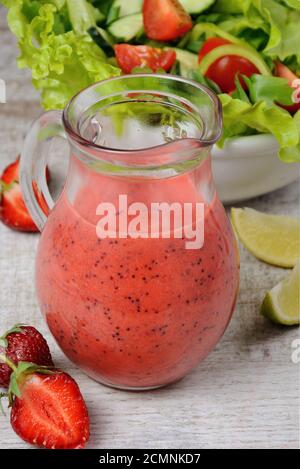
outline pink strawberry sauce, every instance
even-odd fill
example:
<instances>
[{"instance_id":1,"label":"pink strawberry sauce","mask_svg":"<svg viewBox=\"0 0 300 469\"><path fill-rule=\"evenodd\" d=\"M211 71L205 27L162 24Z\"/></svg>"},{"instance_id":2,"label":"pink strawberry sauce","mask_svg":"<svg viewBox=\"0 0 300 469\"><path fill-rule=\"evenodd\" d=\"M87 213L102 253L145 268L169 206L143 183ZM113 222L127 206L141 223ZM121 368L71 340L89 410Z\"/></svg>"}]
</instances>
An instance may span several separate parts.
<instances>
[{"instance_id":1,"label":"pink strawberry sauce","mask_svg":"<svg viewBox=\"0 0 300 469\"><path fill-rule=\"evenodd\" d=\"M236 244L229 221L221 204L215 195L205 209L205 240L203 249L187 250L184 239L98 239L96 232L96 208L100 201L116 201L117 193L128 193L128 200L151 201L190 201L201 200L201 195L195 191L195 179L187 173L165 180L139 181L122 181L118 178L94 174L86 177L85 182L76 195L72 196L71 181L66 187L59 201L51 213L40 240L36 268L36 280L39 303L51 331L64 353L75 363L98 381L119 387L130 388L144 388L165 385L181 378L206 356L219 340L225 330L234 309L239 284L239 270Z\"/></svg>"}]
</instances>

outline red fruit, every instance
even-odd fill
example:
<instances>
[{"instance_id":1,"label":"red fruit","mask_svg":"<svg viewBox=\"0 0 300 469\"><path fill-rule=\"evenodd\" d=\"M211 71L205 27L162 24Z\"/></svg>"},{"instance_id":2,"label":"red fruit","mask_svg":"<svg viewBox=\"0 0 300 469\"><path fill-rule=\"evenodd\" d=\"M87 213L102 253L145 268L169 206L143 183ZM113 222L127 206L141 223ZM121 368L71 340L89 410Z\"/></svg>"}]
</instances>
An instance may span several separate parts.
<instances>
[{"instance_id":1,"label":"red fruit","mask_svg":"<svg viewBox=\"0 0 300 469\"><path fill-rule=\"evenodd\" d=\"M53 366L53 363L49 348L47 343L43 336L33 327L29 326L16 325L0 338L0 353L3 354L16 365L21 361L31 362L43 366ZM0 362L0 386L8 387L10 378L12 371L8 365Z\"/></svg>"},{"instance_id":2,"label":"red fruit","mask_svg":"<svg viewBox=\"0 0 300 469\"><path fill-rule=\"evenodd\" d=\"M193 26L192 20L189 14L184 9L178 0L144 0L143 7L143 18L145 33L151 39L161 41L167 41L176 39L187 33Z\"/></svg>"},{"instance_id":3,"label":"red fruit","mask_svg":"<svg viewBox=\"0 0 300 469\"><path fill-rule=\"evenodd\" d=\"M222 92L230 93L234 91L236 87L235 82L235 77L239 75L251 76L255 73L259 73L259 71L254 64L244 57L235 55L227 55L218 59L210 66L205 74L206 77L214 81L220 88ZM223 38L213 37L206 40L199 52L199 64L207 54L216 48L230 43L231 42ZM239 81L245 90L247 87L243 79L239 76Z\"/></svg>"},{"instance_id":4,"label":"red fruit","mask_svg":"<svg viewBox=\"0 0 300 469\"><path fill-rule=\"evenodd\" d=\"M11 182L15 181L19 182L19 165L20 157L18 157L16 161L5 168L2 175L1 180L7 184L11 183Z\"/></svg>"},{"instance_id":5,"label":"red fruit","mask_svg":"<svg viewBox=\"0 0 300 469\"><path fill-rule=\"evenodd\" d=\"M4 224L11 228L19 231L34 232L38 232L38 229L34 223L26 207L22 196L20 187L18 183L13 183L8 189L4 188L2 192L2 196L0 210L0 218Z\"/></svg>"},{"instance_id":6,"label":"red fruit","mask_svg":"<svg viewBox=\"0 0 300 469\"><path fill-rule=\"evenodd\" d=\"M0 179L0 220L9 227L16 230L30 232L37 232L39 231L31 217L24 202L19 183L19 167L20 157L18 157L16 161L8 166L4 171ZM44 213L48 214L48 208L42 194L38 192L35 181L33 181L33 189L36 195L38 201ZM50 174L48 168L46 168L46 175L47 183L50 179Z\"/></svg>"},{"instance_id":7,"label":"red fruit","mask_svg":"<svg viewBox=\"0 0 300 469\"><path fill-rule=\"evenodd\" d=\"M83 448L89 437L89 418L87 409L77 383L68 374L56 370L52 372L22 362L14 373L12 381L16 383L10 388L10 399L12 404L11 417L11 424L13 429L23 440L36 445L50 449L76 449ZM15 391L21 394L17 397Z\"/></svg>"},{"instance_id":8,"label":"red fruit","mask_svg":"<svg viewBox=\"0 0 300 469\"><path fill-rule=\"evenodd\" d=\"M0 219L5 224L11 228L17 230L31 232L37 232L38 230L31 217L26 207L23 199L19 182L19 156L18 159L4 170L0 182Z\"/></svg>"},{"instance_id":9,"label":"red fruit","mask_svg":"<svg viewBox=\"0 0 300 469\"><path fill-rule=\"evenodd\" d=\"M156 72L159 68L167 71L171 68L176 59L176 52L170 49L169 50L165 50L144 45L137 46L126 44L116 44L114 48L118 64L124 73L130 73L136 67L147 67Z\"/></svg>"}]
</instances>

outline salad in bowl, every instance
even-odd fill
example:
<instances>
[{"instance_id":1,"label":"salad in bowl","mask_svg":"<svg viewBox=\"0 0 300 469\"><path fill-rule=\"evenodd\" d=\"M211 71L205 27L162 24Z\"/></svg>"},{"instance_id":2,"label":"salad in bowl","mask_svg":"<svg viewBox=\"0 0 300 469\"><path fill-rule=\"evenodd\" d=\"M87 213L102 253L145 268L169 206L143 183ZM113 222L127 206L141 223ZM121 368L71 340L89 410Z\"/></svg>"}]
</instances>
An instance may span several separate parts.
<instances>
[{"instance_id":1,"label":"salad in bowl","mask_svg":"<svg viewBox=\"0 0 300 469\"><path fill-rule=\"evenodd\" d=\"M46 109L63 108L72 96L82 89L93 83L122 73L153 72L177 74L197 81L209 87L217 93L222 104L224 128L222 137L213 154L217 183L219 170L225 190L229 184L234 184L234 172L238 174L240 187L242 174L249 176L246 166L251 166L251 146L255 155L255 169L251 189L242 193L237 188L236 195L223 195L225 201L250 197L274 189L294 180L299 175L295 165L282 164L300 162L300 0L59 0L0 0L8 9L8 25L17 38L20 54L17 65L31 69L33 84L41 92L41 104ZM262 180L260 188L255 189L255 182L259 173ZM263 181L266 173L271 181L264 188ZM224 178L224 164L229 176ZM235 157L232 153L240 154L246 158ZM217 162L222 159L222 168Z\"/></svg>"}]
</instances>

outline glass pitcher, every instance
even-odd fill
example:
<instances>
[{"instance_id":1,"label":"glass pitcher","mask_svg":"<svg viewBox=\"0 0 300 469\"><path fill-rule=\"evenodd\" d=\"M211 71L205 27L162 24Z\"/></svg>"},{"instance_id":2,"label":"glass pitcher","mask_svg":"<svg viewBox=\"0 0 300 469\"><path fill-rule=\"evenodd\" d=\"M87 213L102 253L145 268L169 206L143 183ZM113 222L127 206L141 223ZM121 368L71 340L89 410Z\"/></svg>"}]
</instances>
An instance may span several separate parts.
<instances>
[{"instance_id":1,"label":"glass pitcher","mask_svg":"<svg viewBox=\"0 0 300 469\"><path fill-rule=\"evenodd\" d=\"M143 74L118 77L98 83L82 91L72 99L63 111L49 111L34 123L26 139L21 159L21 184L27 206L41 233L36 260L36 288L39 305L51 332L64 353L90 376L104 384L123 389L143 390L163 386L182 378L206 356L220 339L233 313L239 284L239 261L236 243L229 221L216 193L211 171L210 150L221 134L221 112L219 100L209 89L197 83L176 76ZM48 188L45 173L48 146L53 136L65 136L70 146L69 170L63 190L57 202L53 201Z\"/></svg>"}]
</instances>

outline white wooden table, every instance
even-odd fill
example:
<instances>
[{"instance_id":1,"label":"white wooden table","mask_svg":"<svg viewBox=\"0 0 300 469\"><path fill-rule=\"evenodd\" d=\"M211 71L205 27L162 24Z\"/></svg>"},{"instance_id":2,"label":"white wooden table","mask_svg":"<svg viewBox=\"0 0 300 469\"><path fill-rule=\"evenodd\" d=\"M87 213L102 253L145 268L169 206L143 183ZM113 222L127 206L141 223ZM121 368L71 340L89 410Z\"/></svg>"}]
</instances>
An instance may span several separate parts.
<instances>
[{"instance_id":1,"label":"white wooden table","mask_svg":"<svg viewBox=\"0 0 300 469\"><path fill-rule=\"evenodd\" d=\"M35 325L46 337L53 352L55 362L70 373L78 382L87 402L91 418L91 439L88 447L93 448L269 448L288 448L299 447L299 366L291 361L292 341L299 336L298 328L284 328L273 325L259 315L259 307L265 292L282 278L284 271L261 263L241 247L241 286L238 304L232 321L223 339L214 351L194 372L174 386L153 392L139 393L121 392L101 386L84 375L67 360L52 339L38 310L33 281L35 252L39 235L27 235L11 231L0 224L0 332L19 322ZM37 94L33 89L28 72L18 70L15 64L17 52L13 36L9 33L1 9L0 32L0 77L7 83L7 104L0 104L0 171L20 153L24 134L31 120L40 113ZM247 205L256 209L299 216L299 187L296 183L272 194L249 201ZM0 448L28 448L12 431L8 417L0 417Z\"/></svg>"}]
</instances>

